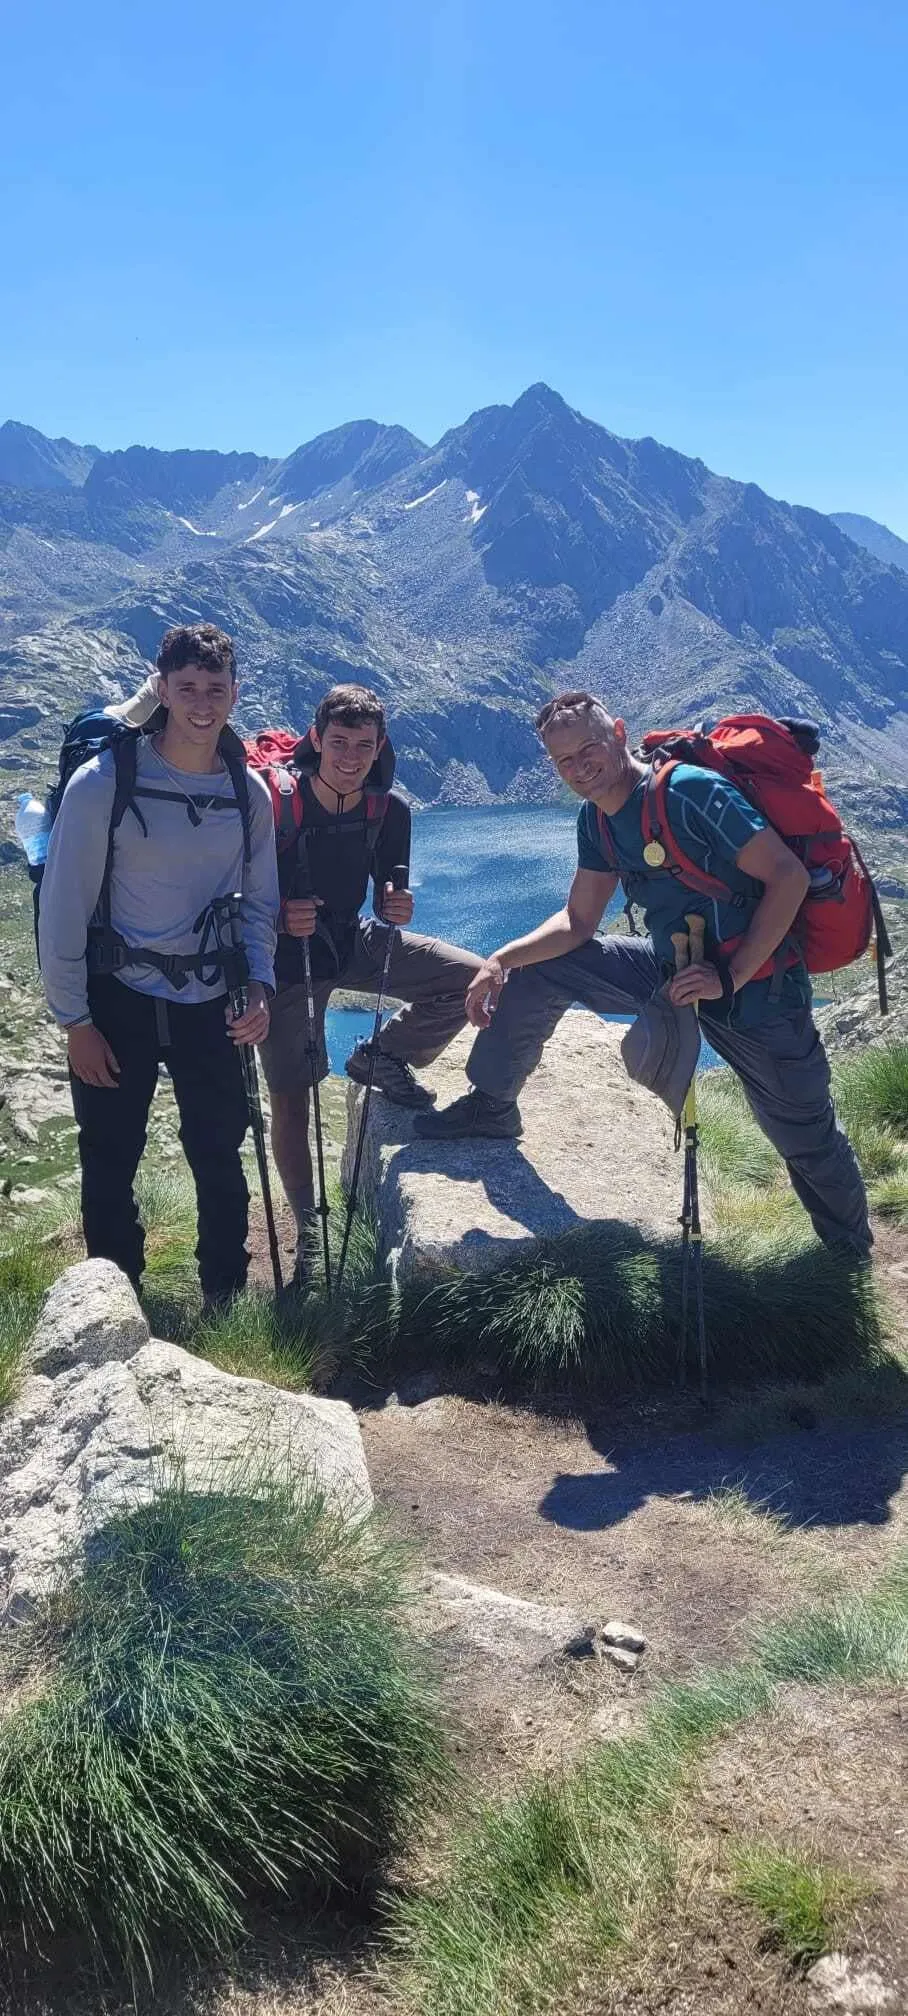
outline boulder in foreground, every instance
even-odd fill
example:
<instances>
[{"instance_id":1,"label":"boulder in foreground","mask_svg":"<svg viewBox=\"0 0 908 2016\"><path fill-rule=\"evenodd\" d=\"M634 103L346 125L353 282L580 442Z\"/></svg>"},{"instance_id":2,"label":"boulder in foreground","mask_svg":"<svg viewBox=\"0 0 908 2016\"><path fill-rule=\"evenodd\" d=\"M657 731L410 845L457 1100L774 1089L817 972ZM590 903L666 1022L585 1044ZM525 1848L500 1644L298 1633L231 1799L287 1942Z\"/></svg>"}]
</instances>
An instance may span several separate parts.
<instances>
[{"instance_id":1,"label":"boulder in foreground","mask_svg":"<svg viewBox=\"0 0 908 2016\"><path fill-rule=\"evenodd\" d=\"M348 1404L280 1390L253 1379L232 1375L174 1345L149 1339L146 1322L128 1281L106 1262L87 1262L68 1270L51 1289L33 1341L32 1361L49 1369L28 1376L18 1401L0 1420L0 1568L6 1617L23 1615L61 1567L116 1510L150 1501L160 1477L178 1465L188 1487L201 1492L255 1490L256 1472L289 1468L296 1477L306 1476L352 1516L371 1507L372 1496L358 1423ZM99 1287L99 1267L114 1276L108 1311Z\"/></svg>"}]
</instances>

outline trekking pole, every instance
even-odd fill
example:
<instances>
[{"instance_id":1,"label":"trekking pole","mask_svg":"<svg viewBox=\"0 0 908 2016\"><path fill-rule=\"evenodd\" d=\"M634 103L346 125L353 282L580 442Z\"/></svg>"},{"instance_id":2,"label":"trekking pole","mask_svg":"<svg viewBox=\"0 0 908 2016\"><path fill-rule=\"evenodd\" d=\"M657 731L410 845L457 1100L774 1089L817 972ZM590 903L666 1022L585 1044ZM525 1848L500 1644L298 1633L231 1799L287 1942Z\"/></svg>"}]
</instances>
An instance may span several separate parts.
<instances>
[{"instance_id":1,"label":"trekking pole","mask_svg":"<svg viewBox=\"0 0 908 2016\"><path fill-rule=\"evenodd\" d=\"M337 1275L337 1289L341 1288L356 1202L374 1074L384 997L387 987L396 927L388 923L385 952L376 1005L370 1049L369 1064L357 1138L350 1189L348 1197L345 1227ZM393 867L390 872L390 880L395 891L406 889L409 875L409 865L405 863Z\"/></svg>"},{"instance_id":2,"label":"trekking pole","mask_svg":"<svg viewBox=\"0 0 908 2016\"><path fill-rule=\"evenodd\" d=\"M265 1213L269 1248L276 1295L282 1295L283 1282L268 1165L265 1129L256 1059L253 1046L242 1043L239 1047L244 1087L254 1143ZM247 1012L249 969L241 934L242 897L238 894L214 899L212 912L233 1019L239 1019Z\"/></svg>"},{"instance_id":3,"label":"trekking pole","mask_svg":"<svg viewBox=\"0 0 908 2016\"><path fill-rule=\"evenodd\" d=\"M692 1261L696 1294L701 1403L707 1404L707 1354L703 1278L702 1235L699 1206L698 1171L698 1124L696 1104L696 1070L690 1086L691 1158L691 1227ZM697 914L690 914L685 919L689 929L691 964L702 964L705 959L705 919Z\"/></svg>"},{"instance_id":4,"label":"trekking pole","mask_svg":"<svg viewBox=\"0 0 908 2016\"><path fill-rule=\"evenodd\" d=\"M690 1277L692 1271L696 1298L701 1402L707 1403L707 1351L702 1264L702 1231L700 1218L697 1151L698 1147L698 1127L696 1097L696 1074L694 1074L686 1097L679 1124L684 1134L684 1182L681 1220L682 1234L681 1331L679 1349L679 1381L684 1385L686 1373ZM705 956L705 920L697 915L687 916L688 933L672 933L676 968L680 973L689 963L700 964Z\"/></svg>"},{"instance_id":5,"label":"trekking pole","mask_svg":"<svg viewBox=\"0 0 908 2016\"><path fill-rule=\"evenodd\" d=\"M309 1062L319 1195L316 1214L321 1218L324 1274L326 1298L330 1301L332 1290L328 1222L329 1209L325 1176L324 1151L318 1070L318 1060L310 940L305 936L302 944L307 1023L306 1054ZM294 881L294 897L303 900L313 895L306 852L301 848L301 859Z\"/></svg>"}]
</instances>

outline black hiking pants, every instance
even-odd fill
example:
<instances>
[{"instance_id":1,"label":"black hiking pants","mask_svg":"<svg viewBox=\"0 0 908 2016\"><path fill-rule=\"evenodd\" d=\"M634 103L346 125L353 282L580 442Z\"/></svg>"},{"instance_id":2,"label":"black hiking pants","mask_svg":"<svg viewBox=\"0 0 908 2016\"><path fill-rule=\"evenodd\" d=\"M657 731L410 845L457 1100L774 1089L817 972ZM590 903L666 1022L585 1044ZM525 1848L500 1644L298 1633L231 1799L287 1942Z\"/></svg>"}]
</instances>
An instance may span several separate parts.
<instances>
[{"instance_id":1,"label":"black hiking pants","mask_svg":"<svg viewBox=\"0 0 908 2016\"><path fill-rule=\"evenodd\" d=\"M89 982L89 1002L93 1021L108 1041L121 1068L116 1090L91 1086L70 1075L82 1170L82 1221L88 1257L110 1258L139 1286L144 1264L144 1234L132 1186L146 1142L148 1115L162 1059L169 1069L180 1118L179 1137L195 1181L198 1212L197 1258L203 1294L221 1298L243 1289L247 1272L248 1189L239 1153L249 1120L240 1057L226 1030L224 996L199 1004L160 1003L108 975Z\"/></svg>"}]
</instances>

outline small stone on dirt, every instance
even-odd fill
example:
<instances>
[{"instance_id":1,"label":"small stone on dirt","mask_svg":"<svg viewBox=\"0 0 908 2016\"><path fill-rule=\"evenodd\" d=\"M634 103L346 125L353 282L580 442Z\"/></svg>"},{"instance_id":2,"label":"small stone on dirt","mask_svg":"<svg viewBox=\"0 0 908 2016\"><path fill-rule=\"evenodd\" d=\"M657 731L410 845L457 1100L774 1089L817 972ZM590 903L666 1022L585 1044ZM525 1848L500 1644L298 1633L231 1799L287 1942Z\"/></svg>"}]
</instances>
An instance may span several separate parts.
<instances>
[{"instance_id":1,"label":"small stone on dirt","mask_svg":"<svg viewBox=\"0 0 908 2016\"><path fill-rule=\"evenodd\" d=\"M636 1672L638 1665L638 1654L621 1646L608 1643L604 1646L605 1655L617 1668L630 1674Z\"/></svg>"},{"instance_id":2,"label":"small stone on dirt","mask_svg":"<svg viewBox=\"0 0 908 2016\"><path fill-rule=\"evenodd\" d=\"M845 2011L847 2016L874 2016L874 2012L892 2009L895 2004L895 1990L886 1987L880 1975L872 1966L841 1953L832 1953L824 1956L810 1969L807 1977L811 1992L810 2007L816 2011Z\"/></svg>"},{"instance_id":3,"label":"small stone on dirt","mask_svg":"<svg viewBox=\"0 0 908 2016\"><path fill-rule=\"evenodd\" d=\"M602 1637L606 1646L618 1648L639 1655L646 1650L646 1639L636 1630L617 1620L612 1620L603 1627Z\"/></svg>"}]
</instances>

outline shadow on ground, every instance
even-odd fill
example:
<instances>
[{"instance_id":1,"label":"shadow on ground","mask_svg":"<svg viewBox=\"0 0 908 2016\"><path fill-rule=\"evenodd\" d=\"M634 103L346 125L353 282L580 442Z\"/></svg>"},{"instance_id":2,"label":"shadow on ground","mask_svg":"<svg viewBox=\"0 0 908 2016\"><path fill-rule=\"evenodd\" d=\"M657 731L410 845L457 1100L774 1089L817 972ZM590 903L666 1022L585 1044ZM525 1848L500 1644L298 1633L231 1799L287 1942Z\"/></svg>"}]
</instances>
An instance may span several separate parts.
<instances>
[{"instance_id":1,"label":"shadow on ground","mask_svg":"<svg viewBox=\"0 0 908 2016\"><path fill-rule=\"evenodd\" d=\"M620 1525L652 1497L704 1502L720 1489L737 1486L754 1509L768 1510L793 1527L883 1525L892 1518L892 1502L908 1473L908 1378L906 1382L906 1414L904 1420L860 1427L832 1426L771 1436L748 1461L739 1443L709 1444L695 1434L680 1435L646 1448L618 1441L601 1430L589 1430L591 1443L609 1465L600 1472L557 1476L540 1504L541 1515L550 1523L583 1531L599 1531Z\"/></svg>"}]
</instances>

